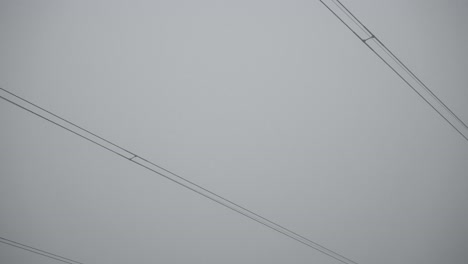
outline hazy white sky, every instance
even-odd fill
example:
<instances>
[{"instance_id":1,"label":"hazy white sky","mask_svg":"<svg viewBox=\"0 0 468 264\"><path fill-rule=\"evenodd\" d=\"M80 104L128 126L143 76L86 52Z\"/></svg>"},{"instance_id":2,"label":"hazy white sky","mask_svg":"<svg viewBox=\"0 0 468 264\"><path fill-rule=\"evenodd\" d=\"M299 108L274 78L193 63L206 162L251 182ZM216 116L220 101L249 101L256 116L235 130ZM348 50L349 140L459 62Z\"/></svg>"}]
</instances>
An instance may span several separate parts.
<instances>
[{"instance_id":1,"label":"hazy white sky","mask_svg":"<svg viewBox=\"0 0 468 264\"><path fill-rule=\"evenodd\" d=\"M28 99L101 135L191 180L346 256L361 264L409 263L413 264L466 263L468 248L468 144L338 21L318 0L162 1L0 1L0 86ZM56 253L84 263L338 263L328 257L268 229L103 150L8 103L0 100L0 236ZM346 5L462 118L468 121L468 61L467 2L463 1L343 0ZM57 263L52 260L0 244L1 263Z\"/></svg>"}]
</instances>

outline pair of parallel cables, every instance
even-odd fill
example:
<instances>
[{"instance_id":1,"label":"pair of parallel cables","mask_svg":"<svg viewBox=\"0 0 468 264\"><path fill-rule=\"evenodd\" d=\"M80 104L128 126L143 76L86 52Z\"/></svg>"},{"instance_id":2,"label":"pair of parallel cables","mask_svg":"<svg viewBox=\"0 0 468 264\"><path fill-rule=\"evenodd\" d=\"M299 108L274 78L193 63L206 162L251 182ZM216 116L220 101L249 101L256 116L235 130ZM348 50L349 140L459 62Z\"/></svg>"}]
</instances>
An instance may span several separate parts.
<instances>
[{"instance_id":1,"label":"pair of parallel cables","mask_svg":"<svg viewBox=\"0 0 468 264\"><path fill-rule=\"evenodd\" d=\"M242 215L298 242L316 250L342 263L349 264L358 264L358 263L326 247L280 225L244 207L176 174L106 139L95 134L90 131L47 110L7 90L1 88L0 98L51 123L76 135L150 171L232 210ZM448 107L397 57L370 31L338 0L318 0L333 14L386 64L395 73L428 104L467 141L468 126ZM0 236L0 242L15 247L65 263L72 264L84 264L77 261L4 238Z\"/></svg>"}]
</instances>

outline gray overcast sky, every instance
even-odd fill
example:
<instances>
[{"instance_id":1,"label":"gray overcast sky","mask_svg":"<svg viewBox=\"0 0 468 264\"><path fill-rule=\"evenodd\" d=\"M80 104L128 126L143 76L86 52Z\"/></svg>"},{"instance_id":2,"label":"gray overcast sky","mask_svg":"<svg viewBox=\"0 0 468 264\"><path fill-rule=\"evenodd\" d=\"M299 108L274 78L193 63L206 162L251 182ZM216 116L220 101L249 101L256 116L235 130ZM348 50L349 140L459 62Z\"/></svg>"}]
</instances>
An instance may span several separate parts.
<instances>
[{"instance_id":1,"label":"gray overcast sky","mask_svg":"<svg viewBox=\"0 0 468 264\"><path fill-rule=\"evenodd\" d=\"M41 1L3 0L0 4L0 86L55 112L193 181L340 253L360 263L465 264L468 260L468 144L338 21L318 0L246 0L73 1L45 0ZM0 100L0 236L66 256L86 264L99 263L338 263L332 259L268 229L103 150L16 107ZM468 2L461 0L393 0L342 0L346 5L462 118L468 121L468 30ZM51 260L0 244L0 263L58 263Z\"/></svg>"}]
</instances>

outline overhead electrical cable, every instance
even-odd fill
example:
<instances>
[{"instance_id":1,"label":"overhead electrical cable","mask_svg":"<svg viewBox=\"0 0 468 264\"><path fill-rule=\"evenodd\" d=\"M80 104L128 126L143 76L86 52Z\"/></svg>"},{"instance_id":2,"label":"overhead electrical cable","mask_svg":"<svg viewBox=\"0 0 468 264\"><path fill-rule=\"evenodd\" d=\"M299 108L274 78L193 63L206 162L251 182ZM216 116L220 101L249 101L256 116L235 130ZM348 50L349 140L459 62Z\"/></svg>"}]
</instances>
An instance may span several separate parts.
<instances>
[{"instance_id":1,"label":"overhead electrical cable","mask_svg":"<svg viewBox=\"0 0 468 264\"><path fill-rule=\"evenodd\" d=\"M6 96L0 95L0 98L84 139L144 168L176 183L234 211L277 232L289 237L334 259L347 264L359 264L354 261L274 222L225 198L166 169L110 141L27 100L0 87L6 94ZM467 132L468 126L456 114L391 51L345 6L338 0L319 0L331 12L356 36L370 49L396 74L429 105L468 142ZM45 251L22 244L0 237L0 242L37 254L69 264L84 264L79 262ZM441 105L441 109L435 105Z\"/></svg>"},{"instance_id":2,"label":"overhead electrical cable","mask_svg":"<svg viewBox=\"0 0 468 264\"><path fill-rule=\"evenodd\" d=\"M252 211L197 184L150 161L100 136L85 129L78 125L51 112L5 89L0 87L0 90L5 93L0 94L0 98L49 122L78 136L119 156L150 171L211 200L271 229L296 241L320 252L334 259L346 264L358 264L358 263L330 249L272 221Z\"/></svg>"},{"instance_id":3,"label":"overhead electrical cable","mask_svg":"<svg viewBox=\"0 0 468 264\"><path fill-rule=\"evenodd\" d=\"M428 104L452 127L468 142L468 127L464 121L458 116L411 70L390 50L374 35L346 6L342 4L340 0L318 0L332 13L355 35L374 53L417 94Z\"/></svg>"},{"instance_id":4,"label":"overhead electrical cable","mask_svg":"<svg viewBox=\"0 0 468 264\"><path fill-rule=\"evenodd\" d=\"M1 237L0 238L0 243L6 244L26 251L52 259L65 263L70 264L84 264L82 263L62 256L46 251L33 247L11 240Z\"/></svg>"}]
</instances>

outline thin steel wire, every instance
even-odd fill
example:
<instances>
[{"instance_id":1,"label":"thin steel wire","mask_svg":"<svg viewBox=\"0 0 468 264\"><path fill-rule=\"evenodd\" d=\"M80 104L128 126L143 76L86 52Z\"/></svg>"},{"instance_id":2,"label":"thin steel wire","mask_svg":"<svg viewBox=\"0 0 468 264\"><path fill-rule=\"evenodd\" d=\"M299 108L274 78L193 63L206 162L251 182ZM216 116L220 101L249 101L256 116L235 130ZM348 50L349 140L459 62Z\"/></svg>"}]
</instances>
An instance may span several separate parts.
<instances>
[{"instance_id":1,"label":"thin steel wire","mask_svg":"<svg viewBox=\"0 0 468 264\"><path fill-rule=\"evenodd\" d=\"M26 251L52 259L65 263L70 264L84 264L81 262L79 262L50 252L33 247L2 237L0 237L0 243L6 244Z\"/></svg>"},{"instance_id":2,"label":"thin steel wire","mask_svg":"<svg viewBox=\"0 0 468 264\"><path fill-rule=\"evenodd\" d=\"M242 215L296 241L320 252L334 259L346 264L360 264L326 247L284 227L252 211L197 184L136 154L114 143L87 130L82 127L55 114L17 95L2 88L0 89L22 101L56 117L66 122L83 131L101 139L106 142L120 149L132 154L134 156L129 158L84 135L64 126L41 114L7 98L0 95L0 98L53 124L113 153L140 166L196 193ZM175 179L138 161L138 159L148 163L174 176Z\"/></svg>"},{"instance_id":3,"label":"thin steel wire","mask_svg":"<svg viewBox=\"0 0 468 264\"><path fill-rule=\"evenodd\" d=\"M420 92L394 67L373 48L367 43L367 40L374 39L378 46L412 79L421 87L428 92L429 95L441 106L445 109L447 113L453 117L456 121L464 127L468 131L468 127L465 122L448 107L425 83L411 70L378 38L344 5L342 4L340 0L331 0L331 2L337 6L351 21L361 29L368 32L371 36L370 38L365 40L361 38L359 34L354 30L332 9L322 0L319 0L329 11L357 37L374 53L418 95L450 125L453 128L468 142L468 137L455 125Z\"/></svg>"}]
</instances>

